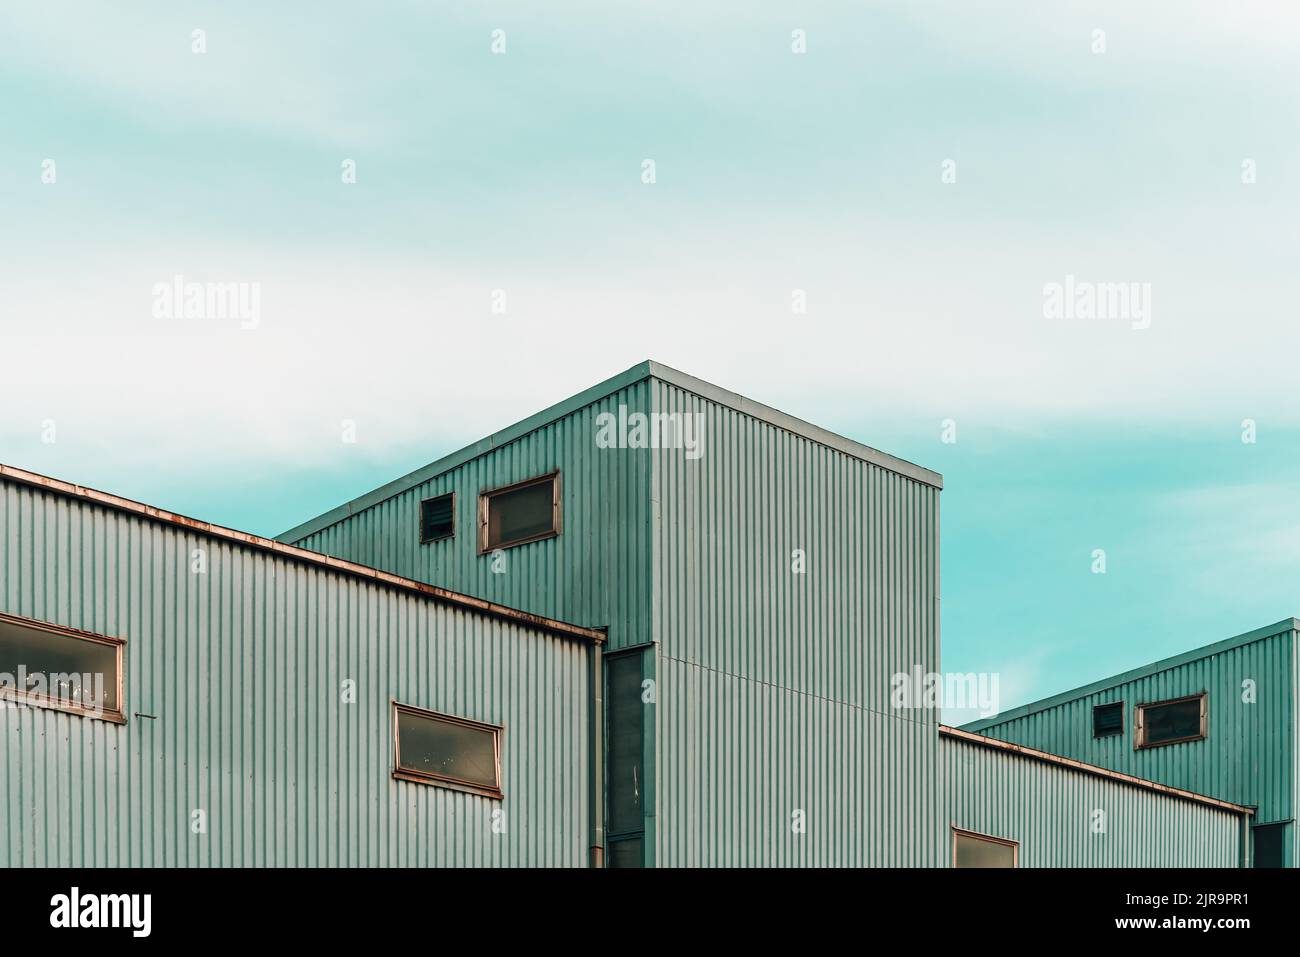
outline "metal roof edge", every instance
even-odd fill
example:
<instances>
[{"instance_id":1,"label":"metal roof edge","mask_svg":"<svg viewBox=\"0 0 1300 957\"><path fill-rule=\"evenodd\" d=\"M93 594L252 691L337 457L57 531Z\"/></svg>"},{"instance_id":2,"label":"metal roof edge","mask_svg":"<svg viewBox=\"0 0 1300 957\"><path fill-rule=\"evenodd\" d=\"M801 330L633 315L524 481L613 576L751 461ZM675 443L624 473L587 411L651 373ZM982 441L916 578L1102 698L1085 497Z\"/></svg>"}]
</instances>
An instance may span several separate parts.
<instances>
[{"instance_id":1,"label":"metal roof edge","mask_svg":"<svg viewBox=\"0 0 1300 957\"><path fill-rule=\"evenodd\" d=\"M939 489L943 487L941 474L833 432L774 408L660 363L650 360L648 364L653 377L677 386L702 397L839 451Z\"/></svg>"},{"instance_id":2,"label":"metal roof edge","mask_svg":"<svg viewBox=\"0 0 1300 957\"><path fill-rule=\"evenodd\" d=\"M1268 625L1111 676L1018 707L987 718L979 719L960 726L963 730L976 732L1134 681L1186 663L1215 655L1252 642L1276 637L1289 631L1300 631L1300 619L1289 617Z\"/></svg>"},{"instance_id":3,"label":"metal roof edge","mask_svg":"<svg viewBox=\"0 0 1300 957\"><path fill-rule=\"evenodd\" d=\"M389 482L277 535L275 540L285 542L297 541L424 483L469 461L528 434L620 390L650 377L650 361L643 361L629 369L529 416L488 436Z\"/></svg>"},{"instance_id":4,"label":"metal roof edge","mask_svg":"<svg viewBox=\"0 0 1300 957\"><path fill-rule=\"evenodd\" d=\"M0 463L0 478L206 535L328 570L337 572L409 592L472 612L509 621L566 637L578 638L598 645L606 640L602 631L536 615L457 592L402 577L377 569L244 532L223 527L117 496Z\"/></svg>"},{"instance_id":5,"label":"metal roof edge","mask_svg":"<svg viewBox=\"0 0 1300 957\"><path fill-rule=\"evenodd\" d=\"M980 746L1056 765L1141 788L1248 816L1254 813L1252 808L1193 792L1177 788L1084 762L941 724L939 728L940 735L968 742Z\"/></svg>"},{"instance_id":6,"label":"metal roof edge","mask_svg":"<svg viewBox=\"0 0 1300 957\"><path fill-rule=\"evenodd\" d=\"M618 374L490 435L285 531L275 537L278 542L298 541L432 479L492 450L522 437L624 388L649 378L656 378L738 411L909 478L942 489L942 476L936 472L862 444L652 360L645 360Z\"/></svg>"}]
</instances>

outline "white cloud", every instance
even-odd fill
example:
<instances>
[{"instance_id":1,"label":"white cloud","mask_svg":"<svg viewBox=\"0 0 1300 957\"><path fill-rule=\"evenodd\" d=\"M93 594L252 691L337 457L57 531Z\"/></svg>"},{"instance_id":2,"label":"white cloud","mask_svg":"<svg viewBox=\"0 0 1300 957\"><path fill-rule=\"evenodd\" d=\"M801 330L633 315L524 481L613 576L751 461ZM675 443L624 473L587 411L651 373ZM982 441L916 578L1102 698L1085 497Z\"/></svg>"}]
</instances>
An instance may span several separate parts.
<instances>
[{"instance_id":1,"label":"white cloud","mask_svg":"<svg viewBox=\"0 0 1300 957\"><path fill-rule=\"evenodd\" d=\"M339 419L356 418L375 450L471 441L649 357L816 421L841 421L851 405L871 417L998 418L1025 425L1066 416L1217 427L1248 414L1278 424L1298 419L1291 378L1291 320L1254 297L1229 321L1217 286L1185 288L1155 245L1130 248L1131 273L1117 259L1088 270L1088 260L1063 249L978 248L973 230L955 229L953 246L938 245L904 223L889 223L862 237L821 237L813 255L710 255L703 241L682 241L671 255L604 273L600 259L560 264L541 252L537 262L478 270L444 270L409 256L319 255L193 242L165 250L140 246L77 269L75 283L60 287L42 277L13 283L0 325L10 369L0 389L7 410L0 437L9 449L41 419L55 415L93 440L99 454L134 459L180 447L197 462L213 456L331 460ZM1156 277L1153 327L1135 331L1125 322L1043 319L1040 287L1074 263L1083 275ZM200 280L261 282L261 327L242 331L235 322L152 319L151 289L177 272ZM509 297L506 316L490 312L491 290L501 287ZM808 315L790 313L792 288L808 291Z\"/></svg>"},{"instance_id":2,"label":"white cloud","mask_svg":"<svg viewBox=\"0 0 1300 957\"><path fill-rule=\"evenodd\" d=\"M151 194L59 216L51 193L22 193L25 231L8 239L0 332L7 374L0 383L0 459L29 459L39 421L58 418L65 461L174 462L187 469L250 461L334 462L341 418L359 422L358 456L468 443L649 356L814 421L995 419L1024 432L1067 417L1212 428L1249 416L1278 425L1300 421L1291 369L1300 278L1289 265L1293 197L1245 190L1233 177L1243 144L1231 140L1208 168L1191 167L1180 137L1107 142L1054 98L1072 82L1058 51L1096 13L1105 17L1128 89L1197 81L1179 66L1205 65L1213 88L1258 40L1270 71L1295 68L1278 54L1295 39L1296 11L1263 4L1048 9L1006 5L892 6L887 14L916 25L919 45L888 54L923 66L937 49L1033 91L1033 75L1052 95L980 135L954 192L942 193L929 134L966 132L910 116L908 90L881 88L877 98L820 101L845 64L810 68L808 89L828 125L802 128L796 116L763 113L771 71L744 79L754 62L686 56L623 115L593 125L571 107L536 113L535 127L590 128L591 139L556 151L564 162L609 163L634 143L674 142L656 198L578 179L538 187L528 154L484 154L481 190L467 199L429 174L429 189L371 179L348 203L304 185L314 175L334 186L338 158L286 175L288 196L267 198L284 232L222 218L230 193L187 181L184 167ZM26 5L4 9L6 66L104 100L167 132L199 119L304 139L312 144L399 144L425 128L426 102L384 99L425 62L445 67L463 40L425 32L433 50L344 4L311 23L250 8L211 8L209 61L188 52L196 8ZM262 328L150 319L150 288L174 274L263 284ZM1144 331L1113 320L1045 320L1041 286L1065 278L1153 284L1153 325ZM699 54L735 18L685 3L668 18L644 8L657 56L624 68L635 75L671 52L675 30ZM498 88L501 111L459 130L460 145L510 141L511 100ZM944 58L912 90L925 106L981 91L951 88ZM699 156L672 135L701 116L728 120ZM593 88L588 66L537 69L537 83ZM470 122L481 102L452 89L437 100L445 115ZM1165 170L1199 178L1195 195L1158 193ZM1152 120L1103 85L1127 132ZM777 149L827 165L780 170L762 164ZM837 56L874 36L856 21L833 41ZM1061 132L1074 129L1097 150L1071 164ZM328 237L294 219L306 208L317 225L333 201L340 205ZM232 158L253 182L272 154ZM505 318L489 313L489 291L502 286L510 298ZM808 314L791 314L793 288L807 291ZM549 28L549 51L567 52L563 29ZM574 42L589 50L604 34L587 27ZM863 116L888 121L848 137ZM1201 121L1172 111L1184 131ZM1005 46L1026 34L1049 42ZM480 198L494 212L472 217ZM351 68L381 60L384 71ZM732 134L758 155L730 146Z\"/></svg>"}]
</instances>

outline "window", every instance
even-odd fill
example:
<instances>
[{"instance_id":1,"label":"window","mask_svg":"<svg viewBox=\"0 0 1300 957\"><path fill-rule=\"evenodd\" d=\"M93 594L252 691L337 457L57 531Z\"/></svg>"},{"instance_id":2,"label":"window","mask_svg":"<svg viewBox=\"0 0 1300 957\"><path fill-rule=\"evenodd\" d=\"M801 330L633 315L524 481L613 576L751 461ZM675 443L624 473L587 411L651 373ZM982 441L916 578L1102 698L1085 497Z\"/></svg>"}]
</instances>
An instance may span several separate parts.
<instances>
[{"instance_id":1,"label":"window","mask_svg":"<svg viewBox=\"0 0 1300 957\"><path fill-rule=\"evenodd\" d=\"M1198 694L1156 703L1137 705L1135 747L1140 748L1156 747L1175 743L1202 739L1207 735L1207 695L1203 692Z\"/></svg>"},{"instance_id":2,"label":"window","mask_svg":"<svg viewBox=\"0 0 1300 957\"><path fill-rule=\"evenodd\" d=\"M422 544L454 536L454 493L450 493L422 501L420 519Z\"/></svg>"},{"instance_id":3,"label":"window","mask_svg":"<svg viewBox=\"0 0 1300 957\"><path fill-rule=\"evenodd\" d=\"M557 536L560 531L560 488L559 473L555 472L509 486L485 492L480 497L480 553Z\"/></svg>"},{"instance_id":4,"label":"window","mask_svg":"<svg viewBox=\"0 0 1300 957\"><path fill-rule=\"evenodd\" d=\"M642 700L643 654L641 648L608 654L606 658L607 686L605 690L607 746L607 863L610 868L643 866L645 816L644 730L645 706Z\"/></svg>"},{"instance_id":5,"label":"window","mask_svg":"<svg viewBox=\"0 0 1300 957\"><path fill-rule=\"evenodd\" d=\"M1123 734L1123 720L1124 714L1122 701L1093 706L1093 737L1105 737Z\"/></svg>"},{"instance_id":6,"label":"window","mask_svg":"<svg viewBox=\"0 0 1300 957\"><path fill-rule=\"evenodd\" d=\"M93 634L38 621L0 614L0 696L24 703L124 723L122 712L123 640Z\"/></svg>"},{"instance_id":7,"label":"window","mask_svg":"<svg viewBox=\"0 0 1300 957\"><path fill-rule=\"evenodd\" d=\"M500 727L416 708L394 702L396 765L395 778L448 787L497 798L502 798L500 763Z\"/></svg>"},{"instance_id":8,"label":"window","mask_svg":"<svg viewBox=\"0 0 1300 957\"><path fill-rule=\"evenodd\" d=\"M1253 828L1254 840L1254 868L1285 868L1285 848L1286 822L1256 826Z\"/></svg>"},{"instance_id":9,"label":"window","mask_svg":"<svg viewBox=\"0 0 1300 957\"><path fill-rule=\"evenodd\" d=\"M1018 842L953 828L953 866L959 868L1015 868L1018 862Z\"/></svg>"}]
</instances>

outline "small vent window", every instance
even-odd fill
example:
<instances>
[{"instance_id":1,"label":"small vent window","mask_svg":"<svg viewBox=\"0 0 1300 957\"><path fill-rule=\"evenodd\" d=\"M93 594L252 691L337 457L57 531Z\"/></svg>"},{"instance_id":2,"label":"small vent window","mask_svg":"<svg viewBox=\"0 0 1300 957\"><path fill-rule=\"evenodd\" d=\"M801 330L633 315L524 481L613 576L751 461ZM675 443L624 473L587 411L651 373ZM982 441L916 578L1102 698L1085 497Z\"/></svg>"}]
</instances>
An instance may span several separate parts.
<instances>
[{"instance_id":1,"label":"small vent window","mask_svg":"<svg viewBox=\"0 0 1300 957\"><path fill-rule=\"evenodd\" d=\"M454 537L454 493L447 494L421 502L421 543Z\"/></svg>"},{"instance_id":2,"label":"small vent window","mask_svg":"<svg viewBox=\"0 0 1300 957\"><path fill-rule=\"evenodd\" d=\"M1093 711L1093 737L1105 737L1123 734L1124 720L1123 702L1115 702L1094 706Z\"/></svg>"},{"instance_id":3,"label":"small vent window","mask_svg":"<svg viewBox=\"0 0 1300 957\"><path fill-rule=\"evenodd\" d=\"M1201 694L1160 702L1139 705L1137 711L1136 746L1140 749L1202 739L1207 734L1207 695Z\"/></svg>"}]
</instances>

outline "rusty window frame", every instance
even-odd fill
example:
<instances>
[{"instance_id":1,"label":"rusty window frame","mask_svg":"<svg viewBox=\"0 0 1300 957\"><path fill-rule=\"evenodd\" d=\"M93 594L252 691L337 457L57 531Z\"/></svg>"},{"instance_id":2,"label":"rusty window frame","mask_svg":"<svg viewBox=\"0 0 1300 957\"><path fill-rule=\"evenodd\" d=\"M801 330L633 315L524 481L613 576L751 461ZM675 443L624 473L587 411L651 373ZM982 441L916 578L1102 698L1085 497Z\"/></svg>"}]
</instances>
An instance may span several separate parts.
<instances>
[{"instance_id":1,"label":"rusty window frame","mask_svg":"<svg viewBox=\"0 0 1300 957\"><path fill-rule=\"evenodd\" d=\"M115 648L116 690L117 709L102 708L97 712L91 709L69 704L61 699L12 688L0 688L0 700L58 711L95 720L101 720L117 724L126 724L125 679L125 637L104 635L27 617L0 613L0 620L21 627L46 633L56 639L60 638L91 642Z\"/></svg>"},{"instance_id":2,"label":"rusty window frame","mask_svg":"<svg viewBox=\"0 0 1300 957\"><path fill-rule=\"evenodd\" d=\"M1178 697L1138 703L1135 707L1134 718L1134 750L1141 750L1162 747L1177 744L1203 740L1208 736L1208 691L1203 691ZM1200 703L1200 713L1198 733L1158 742L1147 741L1144 713L1146 709L1182 703L1198 699Z\"/></svg>"},{"instance_id":3,"label":"rusty window frame","mask_svg":"<svg viewBox=\"0 0 1300 957\"><path fill-rule=\"evenodd\" d=\"M478 504L479 538L479 554L484 555L500 549L504 549L558 537L562 529L562 495L561 472L557 469L547 473L507 485L480 492ZM505 494L545 483L552 483L551 528L547 531L513 540L491 543L489 539L491 501Z\"/></svg>"},{"instance_id":4,"label":"rusty window frame","mask_svg":"<svg viewBox=\"0 0 1300 957\"><path fill-rule=\"evenodd\" d=\"M951 843L951 864L952 868L957 868L957 844L959 836L967 838L1012 847L1012 868L1019 868L1019 854L1020 842L951 825L952 838Z\"/></svg>"},{"instance_id":5,"label":"rusty window frame","mask_svg":"<svg viewBox=\"0 0 1300 957\"><path fill-rule=\"evenodd\" d=\"M455 492L453 491L433 496L420 501L419 525L420 543L423 544L455 538L456 515L455 511L456 497ZM448 497L451 501L451 530L445 534L425 538L425 507L430 503L438 501Z\"/></svg>"},{"instance_id":6,"label":"rusty window frame","mask_svg":"<svg viewBox=\"0 0 1300 957\"><path fill-rule=\"evenodd\" d=\"M497 725L422 708L392 700L392 725L394 764L393 779L447 788L501 800L504 796L502 785L502 740L505 729L503 725ZM400 739L398 716L402 713L439 722L457 725L491 733L493 738L495 786L490 788L479 783L446 775L440 775L423 772L402 766L400 754Z\"/></svg>"}]
</instances>

